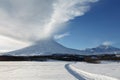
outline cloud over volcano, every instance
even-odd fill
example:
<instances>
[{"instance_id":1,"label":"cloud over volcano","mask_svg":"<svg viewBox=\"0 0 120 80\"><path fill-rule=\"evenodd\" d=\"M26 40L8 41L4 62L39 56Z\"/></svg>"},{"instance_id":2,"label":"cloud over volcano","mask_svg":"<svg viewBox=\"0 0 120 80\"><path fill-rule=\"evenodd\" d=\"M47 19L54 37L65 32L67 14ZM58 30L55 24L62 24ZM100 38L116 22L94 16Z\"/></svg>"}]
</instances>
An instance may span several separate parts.
<instances>
[{"instance_id":1,"label":"cloud over volcano","mask_svg":"<svg viewBox=\"0 0 120 80\"><path fill-rule=\"evenodd\" d=\"M75 17L84 15L89 9L91 4L98 1L99 0L0 0L0 35L9 37L24 41L28 41L33 42L38 41L36 40L47 38L51 36L61 28L63 27L61 26L70 20L75 18Z\"/></svg>"}]
</instances>

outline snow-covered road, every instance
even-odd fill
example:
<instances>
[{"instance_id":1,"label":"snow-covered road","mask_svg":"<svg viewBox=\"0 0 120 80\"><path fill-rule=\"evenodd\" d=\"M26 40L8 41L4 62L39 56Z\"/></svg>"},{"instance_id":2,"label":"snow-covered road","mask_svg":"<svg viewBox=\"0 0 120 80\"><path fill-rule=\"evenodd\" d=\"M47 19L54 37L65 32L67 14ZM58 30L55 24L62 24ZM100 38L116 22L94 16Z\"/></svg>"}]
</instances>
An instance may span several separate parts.
<instances>
[{"instance_id":1,"label":"snow-covered road","mask_svg":"<svg viewBox=\"0 0 120 80\"><path fill-rule=\"evenodd\" d=\"M0 62L0 80L118 80L118 79L111 77L108 76L95 74L81 70L79 67L79 69L75 66L77 65L72 63L66 62ZM82 67L82 64L81 65Z\"/></svg>"}]
</instances>

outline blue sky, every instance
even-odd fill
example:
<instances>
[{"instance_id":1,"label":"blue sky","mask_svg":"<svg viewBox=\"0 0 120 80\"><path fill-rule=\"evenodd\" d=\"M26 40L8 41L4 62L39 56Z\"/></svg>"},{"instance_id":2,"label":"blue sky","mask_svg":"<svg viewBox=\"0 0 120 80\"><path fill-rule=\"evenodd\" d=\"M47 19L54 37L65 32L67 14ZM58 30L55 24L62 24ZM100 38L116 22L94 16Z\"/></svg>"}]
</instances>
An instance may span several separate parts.
<instances>
[{"instance_id":1,"label":"blue sky","mask_svg":"<svg viewBox=\"0 0 120 80\"><path fill-rule=\"evenodd\" d=\"M73 20L70 21L67 26L70 26L64 31L69 32L70 35L58 40L58 42L59 42L68 47L78 49L83 49L91 47L94 47L104 43L107 42L113 45L113 46L120 47L120 0L100 0L100 1L94 4L91 8L85 15L77 17Z\"/></svg>"}]
</instances>

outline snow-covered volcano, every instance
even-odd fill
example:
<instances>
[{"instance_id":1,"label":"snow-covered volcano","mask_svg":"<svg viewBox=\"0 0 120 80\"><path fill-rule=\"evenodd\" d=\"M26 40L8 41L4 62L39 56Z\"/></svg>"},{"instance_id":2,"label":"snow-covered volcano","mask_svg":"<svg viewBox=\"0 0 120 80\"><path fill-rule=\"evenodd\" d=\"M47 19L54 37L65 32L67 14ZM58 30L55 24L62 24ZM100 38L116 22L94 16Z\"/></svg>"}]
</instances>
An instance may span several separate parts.
<instances>
[{"instance_id":1,"label":"snow-covered volcano","mask_svg":"<svg viewBox=\"0 0 120 80\"><path fill-rule=\"evenodd\" d=\"M83 51L87 52L85 53L94 54L92 53L99 54L120 54L120 49L112 46L110 45L102 45L98 46L94 48L89 48Z\"/></svg>"},{"instance_id":2,"label":"snow-covered volcano","mask_svg":"<svg viewBox=\"0 0 120 80\"><path fill-rule=\"evenodd\" d=\"M81 52L82 51L78 50L67 48L58 43L52 39L47 39L49 40L43 40L39 41L32 45L28 47L18 50L10 52L7 53L8 56L8 54L11 55L22 56L37 55L43 55L58 54L80 54Z\"/></svg>"}]
</instances>

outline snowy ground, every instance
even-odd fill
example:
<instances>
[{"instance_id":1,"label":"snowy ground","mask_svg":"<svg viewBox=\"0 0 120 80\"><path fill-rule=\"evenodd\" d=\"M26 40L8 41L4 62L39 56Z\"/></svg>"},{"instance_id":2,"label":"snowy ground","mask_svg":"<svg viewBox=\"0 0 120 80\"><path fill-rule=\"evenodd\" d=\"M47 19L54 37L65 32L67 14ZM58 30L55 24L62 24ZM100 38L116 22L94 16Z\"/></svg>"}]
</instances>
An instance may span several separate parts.
<instances>
[{"instance_id":1,"label":"snowy ground","mask_svg":"<svg viewBox=\"0 0 120 80\"><path fill-rule=\"evenodd\" d=\"M76 80L72 75L68 73L64 67L64 65L67 63L65 62L0 62L0 80Z\"/></svg>"},{"instance_id":2,"label":"snowy ground","mask_svg":"<svg viewBox=\"0 0 120 80\"><path fill-rule=\"evenodd\" d=\"M82 62L78 63L77 63L69 65L71 69L75 71L75 72L83 77L88 80L119 80L120 78L120 73L119 75L120 71L120 63L114 62L108 62L110 63L106 62L102 62L102 64L93 64Z\"/></svg>"},{"instance_id":3,"label":"snowy ground","mask_svg":"<svg viewBox=\"0 0 120 80\"><path fill-rule=\"evenodd\" d=\"M120 74L119 76L120 70L120 63L100 64L93 64L78 62L80 63L68 62L0 62L0 80L119 80L120 78Z\"/></svg>"}]
</instances>

